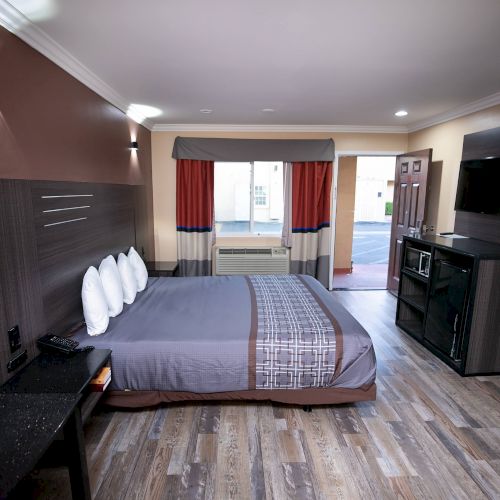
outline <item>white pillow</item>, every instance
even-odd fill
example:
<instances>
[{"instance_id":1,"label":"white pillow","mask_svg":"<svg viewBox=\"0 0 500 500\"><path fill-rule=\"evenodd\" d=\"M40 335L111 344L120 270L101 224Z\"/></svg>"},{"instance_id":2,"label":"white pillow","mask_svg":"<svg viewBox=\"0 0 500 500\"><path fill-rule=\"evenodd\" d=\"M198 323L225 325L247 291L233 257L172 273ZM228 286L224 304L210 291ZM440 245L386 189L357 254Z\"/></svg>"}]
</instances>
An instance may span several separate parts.
<instances>
[{"instance_id":1,"label":"white pillow","mask_svg":"<svg viewBox=\"0 0 500 500\"><path fill-rule=\"evenodd\" d=\"M121 313L123 309L123 301L124 301L122 285L119 271L115 260L111 254L104 259L102 261L99 267L99 273L108 307L108 312L110 317L115 317Z\"/></svg>"},{"instance_id":2,"label":"white pillow","mask_svg":"<svg viewBox=\"0 0 500 500\"><path fill-rule=\"evenodd\" d=\"M137 291L139 292L143 291L146 287L148 279L148 272L143 260L134 247L130 247L128 254L128 258L131 265L134 271L134 273L137 283Z\"/></svg>"},{"instance_id":3,"label":"white pillow","mask_svg":"<svg viewBox=\"0 0 500 500\"><path fill-rule=\"evenodd\" d=\"M133 269L126 255L121 252L118 257L118 261L117 265L120 275L123 292L123 301L127 304L132 304L135 299L137 291L137 284Z\"/></svg>"},{"instance_id":4,"label":"white pillow","mask_svg":"<svg viewBox=\"0 0 500 500\"><path fill-rule=\"evenodd\" d=\"M105 332L109 324L108 307L105 295L99 274L96 268L92 266L86 272L83 279L81 296L82 298L83 311L88 334L92 336L98 335Z\"/></svg>"}]
</instances>

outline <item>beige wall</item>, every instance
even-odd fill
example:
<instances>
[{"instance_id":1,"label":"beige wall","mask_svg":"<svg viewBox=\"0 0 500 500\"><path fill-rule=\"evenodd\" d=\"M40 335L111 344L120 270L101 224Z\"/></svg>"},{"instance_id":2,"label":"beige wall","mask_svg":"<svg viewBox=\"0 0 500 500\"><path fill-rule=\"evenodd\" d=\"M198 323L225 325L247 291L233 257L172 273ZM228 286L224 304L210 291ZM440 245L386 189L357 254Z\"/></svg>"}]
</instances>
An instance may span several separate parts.
<instances>
[{"instance_id":1,"label":"beige wall","mask_svg":"<svg viewBox=\"0 0 500 500\"><path fill-rule=\"evenodd\" d=\"M427 223L435 226L437 231L448 231L453 230L455 216L454 207L464 135L500 126L500 105L409 134L408 139L408 150L413 151L428 148L433 148L433 162L430 175L430 195L427 206Z\"/></svg>"},{"instance_id":2,"label":"beige wall","mask_svg":"<svg viewBox=\"0 0 500 500\"><path fill-rule=\"evenodd\" d=\"M334 265L335 269L351 269L353 237L353 230L355 206L356 174L357 158L353 156L340 157L338 168L337 195L336 230L335 237L335 261Z\"/></svg>"},{"instance_id":3,"label":"beige wall","mask_svg":"<svg viewBox=\"0 0 500 500\"><path fill-rule=\"evenodd\" d=\"M156 260L175 260L177 255L176 245L175 202L175 161L171 156L175 136L196 137L291 139L322 139L333 138L337 151L371 152L406 151L407 147L407 134L368 134L346 133L331 134L327 133L256 133L180 132L152 132L152 140L153 187L155 252ZM280 244L279 238L247 238L224 238L224 244L241 245Z\"/></svg>"}]
</instances>

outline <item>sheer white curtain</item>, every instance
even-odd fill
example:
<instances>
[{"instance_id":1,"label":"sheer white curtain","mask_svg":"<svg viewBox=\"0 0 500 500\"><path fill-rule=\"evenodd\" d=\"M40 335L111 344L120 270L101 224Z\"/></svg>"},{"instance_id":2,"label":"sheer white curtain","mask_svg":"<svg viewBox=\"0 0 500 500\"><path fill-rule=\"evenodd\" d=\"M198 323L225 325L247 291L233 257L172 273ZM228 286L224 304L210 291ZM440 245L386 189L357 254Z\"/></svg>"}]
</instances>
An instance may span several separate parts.
<instances>
[{"instance_id":1,"label":"sheer white curtain","mask_svg":"<svg viewBox=\"0 0 500 500\"><path fill-rule=\"evenodd\" d=\"M291 248L292 244L292 162L284 162L283 174L284 180L283 184L284 196L284 214L282 236L281 242L283 246Z\"/></svg>"}]
</instances>

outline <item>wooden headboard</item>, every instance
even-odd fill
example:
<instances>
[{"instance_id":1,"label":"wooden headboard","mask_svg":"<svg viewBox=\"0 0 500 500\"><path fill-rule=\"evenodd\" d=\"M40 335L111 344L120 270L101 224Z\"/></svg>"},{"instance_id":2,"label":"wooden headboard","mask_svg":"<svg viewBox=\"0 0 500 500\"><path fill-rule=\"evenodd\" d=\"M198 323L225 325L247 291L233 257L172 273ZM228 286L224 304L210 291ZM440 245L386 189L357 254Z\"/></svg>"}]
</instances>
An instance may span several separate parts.
<instances>
[{"instance_id":1,"label":"wooden headboard","mask_svg":"<svg viewBox=\"0 0 500 500\"><path fill-rule=\"evenodd\" d=\"M83 276L88 267L92 265L97 267L102 259L109 254L116 256L121 252L127 251L131 245L136 246L135 228L134 187L126 185L98 184L62 182L33 182L31 188L42 296L47 330L60 334L82 321L81 286Z\"/></svg>"},{"instance_id":2,"label":"wooden headboard","mask_svg":"<svg viewBox=\"0 0 500 500\"><path fill-rule=\"evenodd\" d=\"M140 232L135 229L146 223L141 219L145 211L140 207L142 186L72 182L14 180L2 180L0 182L0 382L8 378L7 362L18 353L10 353L6 331L14 325L19 325L23 350L28 349L28 360L37 354L36 339L49 331L58 334L63 334L82 321L81 289L82 279L87 268L92 265L97 267L102 259L109 254L116 256L133 245L141 251L141 243L136 236Z\"/></svg>"}]
</instances>

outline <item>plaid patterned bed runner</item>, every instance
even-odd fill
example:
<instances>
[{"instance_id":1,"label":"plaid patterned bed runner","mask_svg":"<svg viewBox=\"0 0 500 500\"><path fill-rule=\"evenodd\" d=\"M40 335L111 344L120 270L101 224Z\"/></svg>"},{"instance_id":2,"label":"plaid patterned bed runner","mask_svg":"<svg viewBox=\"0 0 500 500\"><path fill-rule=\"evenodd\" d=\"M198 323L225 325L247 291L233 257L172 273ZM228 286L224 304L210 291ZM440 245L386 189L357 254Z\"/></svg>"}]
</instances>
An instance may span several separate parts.
<instances>
[{"instance_id":1,"label":"plaid patterned bed runner","mask_svg":"<svg viewBox=\"0 0 500 500\"><path fill-rule=\"evenodd\" d=\"M307 286L297 275L254 275L247 278L252 296L252 331L250 337L250 385L257 389L293 389L323 387L331 385L335 370L336 336L334 326Z\"/></svg>"}]
</instances>

